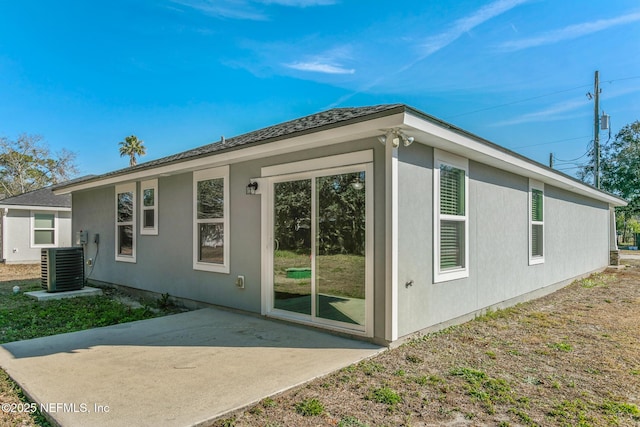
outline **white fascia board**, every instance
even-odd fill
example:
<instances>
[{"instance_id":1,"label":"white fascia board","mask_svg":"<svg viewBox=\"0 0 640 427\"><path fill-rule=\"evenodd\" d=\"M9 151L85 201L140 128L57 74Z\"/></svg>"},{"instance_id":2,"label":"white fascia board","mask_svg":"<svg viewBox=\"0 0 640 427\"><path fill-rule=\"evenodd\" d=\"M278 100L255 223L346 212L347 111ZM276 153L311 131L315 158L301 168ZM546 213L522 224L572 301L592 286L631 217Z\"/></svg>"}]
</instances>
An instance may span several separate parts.
<instances>
[{"instance_id":1,"label":"white fascia board","mask_svg":"<svg viewBox=\"0 0 640 427\"><path fill-rule=\"evenodd\" d=\"M48 206L26 205L6 205L0 204L0 209L6 209L25 210L48 211L53 211L70 212L73 208L65 207L54 207Z\"/></svg>"},{"instance_id":2,"label":"white fascia board","mask_svg":"<svg viewBox=\"0 0 640 427\"><path fill-rule=\"evenodd\" d=\"M623 206L627 205L621 199L599 191L586 184L582 184L560 174L556 173L541 166L487 144L481 142L435 123L428 121L413 115L405 113L405 125L419 132L415 136L411 131L407 132L415 137L415 141L456 154L487 165L546 183L550 185L592 198L607 203L612 206Z\"/></svg>"},{"instance_id":3,"label":"white fascia board","mask_svg":"<svg viewBox=\"0 0 640 427\"><path fill-rule=\"evenodd\" d=\"M397 341L399 328L398 321L398 251L399 247L398 236L398 159L398 148L387 142L385 146L385 264L385 339L390 342Z\"/></svg>"},{"instance_id":4,"label":"white fascia board","mask_svg":"<svg viewBox=\"0 0 640 427\"><path fill-rule=\"evenodd\" d=\"M229 151L215 152L197 159L183 161L109 177L54 190L57 195L112 185L124 182L142 180L220 166L272 156L316 148L353 140L383 135L386 129L399 126L403 123L404 113L398 113L392 115L354 123L349 125L339 126L290 138L284 138L280 140L268 143L251 144Z\"/></svg>"}]
</instances>

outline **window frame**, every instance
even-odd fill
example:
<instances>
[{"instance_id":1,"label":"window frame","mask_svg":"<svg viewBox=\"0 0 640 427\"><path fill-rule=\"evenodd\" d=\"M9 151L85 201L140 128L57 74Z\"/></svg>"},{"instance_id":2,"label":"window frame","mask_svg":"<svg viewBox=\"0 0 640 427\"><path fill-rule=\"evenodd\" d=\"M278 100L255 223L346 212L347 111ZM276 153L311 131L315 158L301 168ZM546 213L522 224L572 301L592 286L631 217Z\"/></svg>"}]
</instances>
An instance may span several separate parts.
<instances>
[{"instance_id":1,"label":"window frame","mask_svg":"<svg viewBox=\"0 0 640 427\"><path fill-rule=\"evenodd\" d=\"M158 179L151 179L153 180L142 181L140 185L140 235L158 235ZM150 189L154 191L154 204L149 207L145 206L144 201L144 195L145 191ZM149 210L153 210L154 223L154 227L145 227L145 211Z\"/></svg>"},{"instance_id":2,"label":"window frame","mask_svg":"<svg viewBox=\"0 0 640 427\"><path fill-rule=\"evenodd\" d=\"M230 270L230 216L229 212L230 208L229 187L229 165L193 172L193 195L192 199L193 207L193 269L197 270L229 274ZM213 179L223 179L223 218L209 219L198 219L198 183L202 181L212 180ZM199 225L203 223L215 223L222 224L223 228L223 263L221 264L199 261Z\"/></svg>"},{"instance_id":3,"label":"window frame","mask_svg":"<svg viewBox=\"0 0 640 427\"><path fill-rule=\"evenodd\" d=\"M136 234L137 202L137 186L136 182L116 185L115 190L115 239L114 243L115 255L115 260L117 261L135 263L136 261L136 249L137 243ZM131 221L126 221L120 222L118 216L118 195L131 191L132 195L133 213L132 211ZM119 227L132 225L132 255L123 255L119 253Z\"/></svg>"},{"instance_id":4,"label":"window frame","mask_svg":"<svg viewBox=\"0 0 640 427\"><path fill-rule=\"evenodd\" d=\"M30 247L35 248L44 248L57 247L58 243L58 231L59 227L58 220L58 215L57 211L32 210L30 213ZM35 218L36 214L42 214L53 215L54 219L53 228L35 228ZM37 230L42 230L53 231L53 243L41 244L35 243L35 235Z\"/></svg>"},{"instance_id":5,"label":"window frame","mask_svg":"<svg viewBox=\"0 0 640 427\"><path fill-rule=\"evenodd\" d=\"M468 159L439 150L434 148L433 187L433 277L434 283L438 283L453 280L469 277L469 163ZM447 166L455 168L464 172L464 215L441 214L440 210L441 204L440 195L440 176L441 166ZM464 223L464 266L461 268L445 269L441 269L441 225L442 221L455 221Z\"/></svg>"},{"instance_id":6,"label":"window frame","mask_svg":"<svg viewBox=\"0 0 640 427\"><path fill-rule=\"evenodd\" d=\"M528 201L528 249L529 265L535 265L545 263L546 242L545 233L545 207L546 203L545 198L544 183L531 179L529 180ZM533 238L533 226L535 225L542 226L542 255L534 255L532 246ZM534 191L540 191L542 194L542 221L534 221L532 213L533 203L533 197Z\"/></svg>"}]
</instances>

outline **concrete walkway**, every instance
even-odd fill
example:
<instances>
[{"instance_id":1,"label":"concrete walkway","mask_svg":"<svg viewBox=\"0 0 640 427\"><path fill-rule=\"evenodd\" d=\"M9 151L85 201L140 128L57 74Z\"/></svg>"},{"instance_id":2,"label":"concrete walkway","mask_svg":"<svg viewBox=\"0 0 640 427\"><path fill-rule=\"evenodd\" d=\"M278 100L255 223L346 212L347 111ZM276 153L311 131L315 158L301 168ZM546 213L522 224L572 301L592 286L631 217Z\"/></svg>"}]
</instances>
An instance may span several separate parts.
<instances>
[{"instance_id":1,"label":"concrete walkway","mask_svg":"<svg viewBox=\"0 0 640 427\"><path fill-rule=\"evenodd\" d=\"M630 254L620 253L619 257L621 258L619 259L629 259L640 260L640 253L636 254Z\"/></svg>"},{"instance_id":2,"label":"concrete walkway","mask_svg":"<svg viewBox=\"0 0 640 427\"><path fill-rule=\"evenodd\" d=\"M223 310L209 308L170 316L84 331L5 344L0 347L0 365L38 404L42 404L53 419L63 426L173 426L206 425L214 418L378 353L383 349L368 343L346 339L318 331Z\"/></svg>"}]
</instances>

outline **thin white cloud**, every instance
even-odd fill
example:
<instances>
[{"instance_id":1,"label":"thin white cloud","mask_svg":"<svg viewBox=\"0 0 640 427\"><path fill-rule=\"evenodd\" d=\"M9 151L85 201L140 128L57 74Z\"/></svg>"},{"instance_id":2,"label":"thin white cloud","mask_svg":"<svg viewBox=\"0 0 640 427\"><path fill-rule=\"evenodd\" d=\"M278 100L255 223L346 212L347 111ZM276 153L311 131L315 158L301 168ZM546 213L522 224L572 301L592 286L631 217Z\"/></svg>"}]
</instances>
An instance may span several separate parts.
<instances>
[{"instance_id":1,"label":"thin white cloud","mask_svg":"<svg viewBox=\"0 0 640 427\"><path fill-rule=\"evenodd\" d=\"M586 98L583 100L575 100L556 104L542 110L521 115L512 119L496 122L493 126L505 126L525 123L538 122L545 122L563 120L569 117L573 117L577 115L584 115L593 114L592 105ZM605 86L603 94L607 101L611 101L615 98L635 93L640 91L640 87L635 86L631 87L609 89Z\"/></svg>"},{"instance_id":2,"label":"thin white cloud","mask_svg":"<svg viewBox=\"0 0 640 427\"><path fill-rule=\"evenodd\" d=\"M225 0L221 1L211 0L171 0L173 3L194 9L207 15L218 18L222 18L244 20L262 21L267 20L267 16L259 11L256 10L243 0Z\"/></svg>"},{"instance_id":3,"label":"thin white cloud","mask_svg":"<svg viewBox=\"0 0 640 427\"><path fill-rule=\"evenodd\" d=\"M498 46L500 49L506 51L515 51L545 45L557 43L561 41L574 39L613 27L630 23L640 21L640 13L631 13L614 18L601 20L573 25L557 30L551 31L538 36L524 39L505 42Z\"/></svg>"},{"instance_id":4,"label":"thin white cloud","mask_svg":"<svg viewBox=\"0 0 640 427\"><path fill-rule=\"evenodd\" d=\"M352 68L345 67L342 63L352 61L352 47L349 45L341 45L328 50L320 54L308 57L301 60L283 64L285 67L301 71L339 75L353 74L357 71Z\"/></svg>"},{"instance_id":5,"label":"thin white cloud","mask_svg":"<svg viewBox=\"0 0 640 427\"><path fill-rule=\"evenodd\" d=\"M296 7L302 7L302 8L315 6L319 6L332 5L337 3L337 0L259 0L260 3L267 4L275 4L283 6Z\"/></svg>"},{"instance_id":6,"label":"thin white cloud","mask_svg":"<svg viewBox=\"0 0 640 427\"><path fill-rule=\"evenodd\" d=\"M481 8L472 14L463 18L457 20L450 29L440 34L431 37L427 39L423 46L423 50L422 59L442 49L450 44L466 33L485 22L510 10L530 0L498 0Z\"/></svg>"},{"instance_id":7,"label":"thin white cloud","mask_svg":"<svg viewBox=\"0 0 640 427\"><path fill-rule=\"evenodd\" d=\"M329 74L354 74L356 69L350 69L341 67L341 66L324 63L313 61L309 62L297 62L284 65L289 68L298 70L303 71L315 72Z\"/></svg>"},{"instance_id":8,"label":"thin white cloud","mask_svg":"<svg viewBox=\"0 0 640 427\"><path fill-rule=\"evenodd\" d=\"M336 3L336 0L170 0L175 4L191 8L207 15L219 18L260 21L268 20L268 15L254 5L275 5L304 8L309 7L331 5Z\"/></svg>"},{"instance_id":9,"label":"thin white cloud","mask_svg":"<svg viewBox=\"0 0 640 427\"><path fill-rule=\"evenodd\" d=\"M531 0L497 0L460 19L455 21L450 29L437 35L427 38L421 47L421 53L415 58L404 65L399 67L392 73L386 76L381 76L370 82L362 86L359 90L343 96L333 103L328 106L332 108L336 106L341 105L354 96L364 92L366 92L388 80L408 70L432 54L444 48L468 32L487 21Z\"/></svg>"},{"instance_id":10,"label":"thin white cloud","mask_svg":"<svg viewBox=\"0 0 640 427\"><path fill-rule=\"evenodd\" d=\"M575 111L579 109L585 109L585 114L588 113L588 102L585 97L585 100L575 101L571 101L553 105L545 109L536 112L528 113L512 119L498 122L495 123L494 126L505 126L531 122L554 121L566 118L566 116L562 114Z\"/></svg>"}]
</instances>

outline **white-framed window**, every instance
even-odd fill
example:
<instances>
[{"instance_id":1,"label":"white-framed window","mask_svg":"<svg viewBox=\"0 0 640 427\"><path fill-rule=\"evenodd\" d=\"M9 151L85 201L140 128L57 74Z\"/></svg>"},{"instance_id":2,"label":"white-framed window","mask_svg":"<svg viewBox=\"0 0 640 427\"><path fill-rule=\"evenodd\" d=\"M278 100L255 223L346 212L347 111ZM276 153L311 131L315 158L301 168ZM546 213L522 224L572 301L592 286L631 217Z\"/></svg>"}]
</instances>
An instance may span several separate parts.
<instances>
[{"instance_id":1,"label":"white-framed window","mask_svg":"<svg viewBox=\"0 0 640 427\"><path fill-rule=\"evenodd\" d=\"M469 276L468 187L468 159L434 149L434 230L433 234L434 244L434 283L463 278Z\"/></svg>"},{"instance_id":2,"label":"white-framed window","mask_svg":"<svg viewBox=\"0 0 640 427\"><path fill-rule=\"evenodd\" d=\"M140 225L140 234L149 235L158 235L158 183L157 179L150 180L141 182Z\"/></svg>"},{"instance_id":3,"label":"white-framed window","mask_svg":"<svg viewBox=\"0 0 640 427\"><path fill-rule=\"evenodd\" d=\"M136 182L116 185L115 206L115 261L136 262Z\"/></svg>"},{"instance_id":4,"label":"white-framed window","mask_svg":"<svg viewBox=\"0 0 640 427\"><path fill-rule=\"evenodd\" d=\"M531 180L529 180L529 192L528 196L529 204L528 208L529 240L529 265L540 264L544 262L545 241L544 234L544 183Z\"/></svg>"},{"instance_id":5,"label":"white-framed window","mask_svg":"<svg viewBox=\"0 0 640 427\"><path fill-rule=\"evenodd\" d=\"M193 223L193 269L225 273L229 273L229 170L229 166L221 167L193 172L193 210L194 214Z\"/></svg>"},{"instance_id":6,"label":"white-framed window","mask_svg":"<svg viewBox=\"0 0 640 427\"><path fill-rule=\"evenodd\" d=\"M58 241L57 237L57 222L58 220L56 212L38 211L31 211L31 247L38 248L51 247L55 247Z\"/></svg>"}]
</instances>

